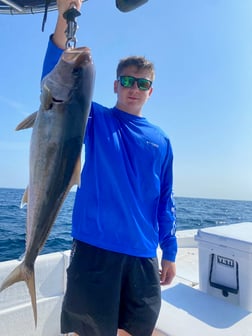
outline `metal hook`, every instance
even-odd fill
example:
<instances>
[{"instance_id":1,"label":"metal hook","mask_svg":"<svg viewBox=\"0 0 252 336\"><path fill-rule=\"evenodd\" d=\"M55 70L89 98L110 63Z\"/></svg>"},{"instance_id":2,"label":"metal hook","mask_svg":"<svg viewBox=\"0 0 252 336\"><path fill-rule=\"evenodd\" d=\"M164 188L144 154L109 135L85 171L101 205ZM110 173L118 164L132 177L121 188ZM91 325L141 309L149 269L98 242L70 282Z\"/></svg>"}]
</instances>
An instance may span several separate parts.
<instances>
[{"instance_id":1,"label":"metal hook","mask_svg":"<svg viewBox=\"0 0 252 336\"><path fill-rule=\"evenodd\" d=\"M67 27L65 32L67 40L65 46L67 48L75 48L76 44L76 38L75 36L77 28L78 28L77 23L75 20L75 18L81 15L81 14L76 8L74 4L72 4L70 8L63 14L63 16L67 22Z\"/></svg>"}]
</instances>

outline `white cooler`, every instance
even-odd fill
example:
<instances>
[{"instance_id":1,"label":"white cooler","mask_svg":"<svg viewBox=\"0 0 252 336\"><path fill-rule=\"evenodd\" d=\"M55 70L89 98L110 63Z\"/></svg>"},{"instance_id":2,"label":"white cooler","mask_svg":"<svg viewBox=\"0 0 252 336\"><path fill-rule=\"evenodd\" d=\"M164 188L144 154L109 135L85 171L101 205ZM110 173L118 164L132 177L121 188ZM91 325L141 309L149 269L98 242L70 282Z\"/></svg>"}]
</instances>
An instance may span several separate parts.
<instances>
[{"instance_id":1,"label":"white cooler","mask_svg":"<svg viewBox=\"0 0 252 336\"><path fill-rule=\"evenodd\" d=\"M247 310L252 312L252 222L245 222L236 224L200 229L194 239L198 241L199 253L199 284L200 290L209 294L220 298L231 303L238 305Z\"/></svg>"}]
</instances>

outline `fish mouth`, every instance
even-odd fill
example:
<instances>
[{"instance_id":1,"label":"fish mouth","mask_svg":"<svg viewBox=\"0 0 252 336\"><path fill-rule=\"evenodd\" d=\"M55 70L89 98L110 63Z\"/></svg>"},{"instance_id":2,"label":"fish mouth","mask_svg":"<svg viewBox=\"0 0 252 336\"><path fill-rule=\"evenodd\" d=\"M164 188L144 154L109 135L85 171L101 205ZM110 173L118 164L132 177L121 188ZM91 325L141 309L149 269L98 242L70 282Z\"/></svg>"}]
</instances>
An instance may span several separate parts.
<instances>
[{"instance_id":1,"label":"fish mouth","mask_svg":"<svg viewBox=\"0 0 252 336\"><path fill-rule=\"evenodd\" d=\"M86 47L80 47L78 48L70 48L66 49L62 56L62 58L66 63L73 64L78 67L88 63L92 63L91 51L90 48Z\"/></svg>"},{"instance_id":2,"label":"fish mouth","mask_svg":"<svg viewBox=\"0 0 252 336\"><path fill-rule=\"evenodd\" d=\"M64 103L64 100L63 99L59 99L59 98L52 97L52 103L56 104L60 104Z\"/></svg>"}]
</instances>

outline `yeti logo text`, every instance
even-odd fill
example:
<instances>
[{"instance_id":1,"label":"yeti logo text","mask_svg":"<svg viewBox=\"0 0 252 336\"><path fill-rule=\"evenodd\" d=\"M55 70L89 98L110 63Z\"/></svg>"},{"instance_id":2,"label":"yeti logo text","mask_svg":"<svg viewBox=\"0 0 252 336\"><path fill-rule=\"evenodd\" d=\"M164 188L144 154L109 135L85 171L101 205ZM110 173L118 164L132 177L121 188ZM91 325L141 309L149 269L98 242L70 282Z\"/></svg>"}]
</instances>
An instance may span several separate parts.
<instances>
[{"instance_id":1,"label":"yeti logo text","mask_svg":"<svg viewBox=\"0 0 252 336\"><path fill-rule=\"evenodd\" d=\"M217 262L220 264L222 264L226 266L231 267L233 268L234 266L234 261L233 259L225 258L227 257L217 256Z\"/></svg>"}]
</instances>

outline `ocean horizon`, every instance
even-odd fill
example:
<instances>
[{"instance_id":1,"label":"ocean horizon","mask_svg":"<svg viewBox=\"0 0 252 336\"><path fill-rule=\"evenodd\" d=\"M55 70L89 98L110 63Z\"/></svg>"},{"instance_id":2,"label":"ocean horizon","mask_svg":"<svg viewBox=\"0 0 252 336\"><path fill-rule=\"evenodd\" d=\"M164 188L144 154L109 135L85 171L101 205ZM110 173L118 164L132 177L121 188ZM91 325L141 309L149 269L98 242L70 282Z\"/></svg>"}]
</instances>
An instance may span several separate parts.
<instances>
[{"instance_id":1,"label":"ocean horizon","mask_svg":"<svg viewBox=\"0 0 252 336\"><path fill-rule=\"evenodd\" d=\"M217 199L175 196L177 220L177 230L199 229L206 227L232 224L242 222L252 222L252 201L247 201L223 199ZM18 259L24 254L25 248L26 226L26 207L20 209L21 200L25 189L5 188L0 188L0 262L13 259ZM72 241L71 234L71 223L72 211L75 195L75 191L71 191L68 195L60 211L45 245L40 254L48 253L70 249Z\"/></svg>"}]
</instances>

